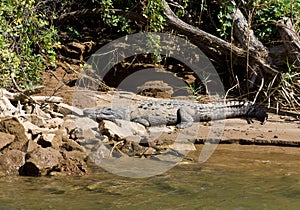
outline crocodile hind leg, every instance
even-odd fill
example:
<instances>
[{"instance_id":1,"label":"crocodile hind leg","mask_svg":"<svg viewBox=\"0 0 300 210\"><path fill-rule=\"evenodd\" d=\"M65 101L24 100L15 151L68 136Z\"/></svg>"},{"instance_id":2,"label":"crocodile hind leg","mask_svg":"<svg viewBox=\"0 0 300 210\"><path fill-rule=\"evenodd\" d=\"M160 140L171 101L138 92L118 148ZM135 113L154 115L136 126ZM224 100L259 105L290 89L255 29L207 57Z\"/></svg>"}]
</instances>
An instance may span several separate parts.
<instances>
[{"instance_id":1,"label":"crocodile hind leg","mask_svg":"<svg viewBox=\"0 0 300 210\"><path fill-rule=\"evenodd\" d=\"M181 129L189 127L191 127L194 121L193 117L192 116L193 112L194 111L188 108L181 108L177 110L177 115L178 125L177 123L176 127Z\"/></svg>"}]
</instances>

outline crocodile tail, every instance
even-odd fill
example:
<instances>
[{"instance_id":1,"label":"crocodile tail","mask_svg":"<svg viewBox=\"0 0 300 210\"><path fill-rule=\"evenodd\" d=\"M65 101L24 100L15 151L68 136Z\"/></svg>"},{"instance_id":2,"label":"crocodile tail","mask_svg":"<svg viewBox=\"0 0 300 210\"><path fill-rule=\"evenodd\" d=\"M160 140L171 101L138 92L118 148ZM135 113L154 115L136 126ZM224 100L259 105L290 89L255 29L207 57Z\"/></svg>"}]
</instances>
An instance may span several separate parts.
<instances>
[{"instance_id":1,"label":"crocodile tail","mask_svg":"<svg viewBox=\"0 0 300 210\"><path fill-rule=\"evenodd\" d=\"M266 109L261 106L260 106L257 104L252 104L246 114L246 118L252 118L256 119L262 123L260 124L264 124L268 118L268 113L267 115Z\"/></svg>"}]
</instances>

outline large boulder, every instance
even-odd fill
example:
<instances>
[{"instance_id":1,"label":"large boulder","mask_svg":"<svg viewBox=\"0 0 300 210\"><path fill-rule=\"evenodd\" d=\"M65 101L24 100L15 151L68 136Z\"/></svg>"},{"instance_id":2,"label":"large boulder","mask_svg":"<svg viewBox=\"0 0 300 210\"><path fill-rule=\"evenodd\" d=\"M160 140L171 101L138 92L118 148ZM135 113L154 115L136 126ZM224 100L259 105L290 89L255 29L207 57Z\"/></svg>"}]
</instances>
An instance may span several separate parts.
<instances>
[{"instance_id":1,"label":"large boulder","mask_svg":"<svg viewBox=\"0 0 300 210\"><path fill-rule=\"evenodd\" d=\"M59 167L60 163L62 160L62 156L59 151L49 147L46 148L38 147L37 148L30 152L26 154L25 163L19 170L20 174L21 175L30 176L49 175L54 171L60 171Z\"/></svg>"},{"instance_id":2,"label":"large boulder","mask_svg":"<svg viewBox=\"0 0 300 210\"><path fill-rule=\"evenodd\" d=\"M102 120L104 121L99 122L99 129L101 133L102 134L107 136L111 139L118 140L122 140L130 138L131 139L135 139L136 142L139 142L143 137L143 136L147 135L147 131L145 127L142 125L138 123L125 121L126 120L116 120L116 123L106 120Z\"/></svg>"},{"instance_id":3,"label":"large boulder","mask_svg":"<svg viewBox=\"0 0 300 210\"><path fill-rule=\"evenodd\" d=\"M0 151L2 150L13 142L15 138L15 135L12 135L8 133L0 132Z\"/></svg>"},{"instance_id":4,"label":"large boulder","mask_svg":"<svg viewBox=\"0 0 300 210\"><path fill-rule=\"evenodd\" d=\"M5 117L0 119L0 132L2 132L10 134L15 136L14 140L6 149L5 147L6 150L13 149L24 151L26 150L26 144L28 141L28 139L26 135L25 136L25 131L24 127L19 121L16 117Z\"/></svg>"},{"instance_id":5,"label":"large boulder","mask_svg":"<svg viewBox=\"0 0 300 210\"><path fill-rule=\"evenodd\" d=\"M25 153L21 151L17 150L10 150L5 153L1 155L0 156L0 173L3 175L18 175L19 173L19 169L25 162Z\"/></svg>"}]
</instances>

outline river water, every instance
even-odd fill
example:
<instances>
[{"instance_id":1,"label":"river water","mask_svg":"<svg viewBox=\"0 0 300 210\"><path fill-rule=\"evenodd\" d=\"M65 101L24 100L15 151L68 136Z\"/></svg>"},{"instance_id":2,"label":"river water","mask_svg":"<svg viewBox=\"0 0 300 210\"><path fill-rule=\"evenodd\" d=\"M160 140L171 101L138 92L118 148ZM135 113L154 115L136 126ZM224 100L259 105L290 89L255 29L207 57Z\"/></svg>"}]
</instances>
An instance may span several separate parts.
<instances>
[{"instance_id":1,"label":"river water","mask_svg":"<svg viewBox=\"0 0 300 210\"><path fill-rule=\"evenodd\" d=\"M231 209L235 210L254 209L300 209L300 148L290 148L224 145L219 145L218 149L206 163L180 164L163 174L148 178L136 179L117 176L100 169L93 174L81 177L6 177L0 178L1 189L0 194L0 209Z\"/></svg>"}]
</instances>

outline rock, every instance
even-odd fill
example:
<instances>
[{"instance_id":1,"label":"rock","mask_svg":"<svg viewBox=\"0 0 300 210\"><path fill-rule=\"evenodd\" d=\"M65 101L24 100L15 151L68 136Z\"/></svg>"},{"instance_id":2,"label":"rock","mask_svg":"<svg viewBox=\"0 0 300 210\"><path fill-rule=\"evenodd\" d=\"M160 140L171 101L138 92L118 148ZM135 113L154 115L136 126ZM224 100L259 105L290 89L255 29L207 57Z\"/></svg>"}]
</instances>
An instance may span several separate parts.
<instances>
[{"instance_id":1,"label":"rock","mask_svg":"<svg viewBox=\"0 0 300 210\"><path fill-rule=\"evenodd\" d=\"M60 118L56 117L48 120L46 120L46 127L49 128L57 128L61 126L64 122L64 120Z\"/></svg>"},{"instance_id":2,"label":"rock","mask_svg":"<svg viewBox=\"0 0 300 210\"><path fill-rule=\"evenodd\" d=\"M24 114L26 115L22 115L22 119L23 118L26 120L39 127L45 127L46 123L46 122L44 118L38 115L34 114Z\"/></svg>"},{"instance_id":3,"label":"rock","mask_svg":"<svg viewBox=\"0 0 300 210\"><path fill-rule=\"evenodd\" d=\"M26 144L27 149L26 152L31 152L37 148L41 146L39 145L38 144L38 143L34 141L28 141L27 146Z\"/></svg>"},{"instance_id":4,"label":"rock","mask_svg":"<svg viewBox=\"0 0 300 210\"><path fill-rule=\"evenodd\" d=\"M63 102L63 98L62 97L54 96L31 96L32 99L37 102L46 103L59 103Z\"/></svg>"},{"instance_id":5,"label":"rock","mask_svg":"<svg viewBox=\"0 0 300 210\"><path fill-rule=\"evenodd\" d=\"M36 135L44 133L44 134L49 133L54 133L59 129L51 129L45 128L41 128L35 125L28 121L24 121L26 122L23 122L24 127L27 133L29 133L33 135L33 136L37 136Z\"/></svg>"},{"instance_id":6,"label":"rock","mask_svg":"<svg viewBox=\"0 0 300 210\"><path fill-rule=\"evenodd\" d=\"M66 120L62 123L61 128L64 133L64 135L69 137L71 139L76 140L79 138L85 138L84 133L87 131L85 130L90 130L89 133L90 134L95 138L96 132L91 130L92 129L97 130L98 123L91 119L85 117L81 118L74 117L76 118L72 118L64 119Z\"/></svg>"},{"instance_id":7,"label":"rock","mask_svg":"<svg viewBox=\"0 0 300 210\"><path fill-rule=\"evenodd\" d=\"M74 151L76 150L81 152L85 152L85 149L75 141L67 138L63 138L62 142L62 146L61 144L60 148L67 151Z\"/></svg>"},{"instance_id":8,"label":"rock","mask_svg":"<svg viewBox=\"0 0 300 210\"><path fill-rule=\"evenodd\" d=\"M141 86L137 87L138 94L151 97L162 98L170 98L174 92L172 87L170 86L166 83L160 80L156 81L150 81L146 82Z\"/></svg>"},{"instance_id":9,"label":"rock","mask_svg":"<svg viewBox=\"0 0 300 210\"><path fill-rule=\"evenodd\" d=\"M5 147L13 142L15 138L15 136L8 133L0 132L0 150L1 150Z\"/></svg>"},{"instance_id":10,"label":"rock","mask_svg":"<svg viewBox=\"0 0 300 210\"><path fill-rule=\"evenodd\" d=\"M63 132L62 130L58 130L55 134L54 138L51 141L51 147L55 149L60 150L61 147L63 143L64 135L63 137Z\"/></svg>"},{"instance_id":11,"label":"rock","mask_svg":"<svg viewBox=\"0 0 300 210\"><path fill-rule=\"evenodd\" d=\"M172 150L167 150L167 151L161 154L150 158L150 159L154 159L162 161L166 161L171 163L175 163L175 164L182 160L185 156L182 154L176 151Z\"/></svg>"},{"instance_id":12,"label":"rock","mask_svg":"<svg viewBox=\"0 0 300 210\"><path fill-rule=\"evenodd\" d=\"M45 112L41 109L39 105L36 105L33 110L32 114L35 114L45 119L51 119L51 115Z\"/></svg>"},{"instance_id":13,"label":"rock","mask_svg":"<svg viewBox=\"0 0 300 210\"><path fill-rule=\"evenodd\" d=\"M19 173L19 169L25 162L25 153L21 151L17 150L8 150L6 153L1 155L0 158L0 171L6 175L18 175Z\"/></svg>"},{"instance_id":14,"label":"rock","mask_svg":"<svg viewBox=\"0 0 300 210\"><path fill-rule=\"evenodd\" d=\"M19 121L16 117L7 117L3 118L0 118L0 132L8 133L15 136L14 140L15 141L11 143L7 149L11 149L24 150L24 145L27 143L28 139L26 135L25 136L25 131L24 127Z\"/></svg>"},{"instance_id":15,"label":"rock","mask_svg":"<svg viewBox=\"0 0 300 210\"><path fill-rule=\"evenodd\" d=\"M62 157L59 151L54 149L50 147L44 148L37 147L37 148L30 152L26 154L25 159L25 163L20 169L20 175L29 176L49 175L52 171L59 171L60 162L62 161Z\"/></svg>"},{"instance_id":16,"label":"rock","mask_svg":"<svg viewBox=\"0 0 300 210\"><path fill-rule=\"evenodd\" d=\"M81 128L77 134L77 138L85 141L88 142L94 139L96 139L100 137L96 131L90 128L88 129L87 129L82 130Z\"/></svg>"},{"instance_id":17,"label":"rock","mask_svg":"<svg viewBox=\"0 0 300 210\"><path fill-rule=\"evenodd\" d=\"M63 135L68 136L77 129L77 126L75 122L75 119L65 119L62 125L61 126L62 132L63 130Z\"/></svg>"},{"instance_id":18,"label":"rock","mask_svg":"<svg viewBox=\"0 0 300 210\"><path fill-rule=\"evenodd\" d=\"M74 121L78 128L79 126L82 129L96 128L98 127L98 123L90 118L86 117L79 117L81 118L76 118L75 121Z\"/></svg>"},{"instance_id":19,"label":"rock","mask_svg":"<svg viewBox=\"0 0 300 210\"><path fill-rule=\"evenodd\" d=\"M116 123L106 120L102 120L104 121L99 122L99 129L101 134L108 137L109 141L105 143L104 141L98 143L103 150L102 143L108 146L112 146L111 151L109 156L117 157L122 156L141 156L145 152L145 148L139 144L143 136L147 135L147 132L144 126L138 123L125 121L126 120L116 120ZM92 155L92 160L93 158L96 162L100 160L98 160L97 155ZM100 151L102 153L106 155L107 151ZM96 147L97 149L97 145L93 145ZM110 145L113 143L115 145Z\"/></svg>"},{"instance_id":20,"label":"rock","mask_svg":"<svg viewBox=\"0 0 300 210\"><path fill-rule=\"evenodd\" d=\"M45 109L45 112L51 115L51 117L56 118L62 118L65 116L63 114L56 112L53 111L49 109Z\"/></svg>"},{"instance_id":21,"label":"rock","mask_svg":"<svg viewBox=\"0 0 300 210\"><path fill-rule=\"evenodd\" d=\"M55 134L51 133L47 133L49 134L42 134L38 140L37 143L43 147L43 148L50 147L52 146L52 142L55 136Z\"/></svg>"},{"instance_id":22,"label":"rock","mask_svg":"<svg viewBox=\"0 0 300 210\"><path fill-rule=\"evenodd\" d=\"M75 132L73 132L75 138L71 138L74 139L84 139L88 141L88 140L97 138L98 132L97 133L98 124L97 122L91 119L86 117L81 117L83 118L77 118L75 119L73 124L74 128L72 129L76 128Z\"/></svg>"},{"instance_id":23,"label":"rock","mask_svg":"<svg viewBox=\"0 0 300 210\"><path fill-rule=\"evenodd\" d=\"M54 104L54 109L55 111L60 113L64 115L64 116L72 114L79 116L82 116L83 114L83 110L73 106L67 105L69 104L60 103L58 104Z\"/></svg>"},{"instance_id":24,"label":"rock","mask_svg":"<svg viewBox=\"0 0 300 210\"><path fill-rule=\"evenodd\" d=\"M87 155L85 152L77 151L79 150L75 150L73 151L67 152L63 152L64 161L62 163L62 170L65 174L70 175L83 175L87 173L88 171L87 162L86 164Z\"/></svg>"},{"instance_id":25,"label":"rock","mask_svg":"<svg viewBox=\"0 0 300 210\"><path fill-rule=\"evenodd\" d=\"M112 151L103 144L99 144L93 148L89 154L89 156L93 162L101 162L101 159L104 158L110 158L111 152Z\"/></svg>"},{"instance_id":26,"label":"rock","mask_svg":"<svg viewBox=\"0 0 300 210\"><path fill-rule=\"evenodd\" d=\"M104 120L99 123L99 127L100 131L102 134L107 136L112 139L116 140L121 139L125 139L128 137L136 136L142 139L142 135L143 136L147 135L147 132L144 126L138 123L125 121L126 120L116 120L116 123L110 121Z\"/></svg>"},{"instance_id":27,"label":"rock","mask_svg":"<svg viewBox=\"0 0 300 210\"><path fill-rule=\"evenodd\" d=\"M196 151L196 148L194 144L190 142L184 142L186 143L178 142L173 142L175 143L171 145L171 148L174 150L179 152L183 154L187 154L190 151Z\"/></svg>"},{"instance_id":28,"label":"rock","mask_svg":"<svg viewBox=\"0 0 300 210\"><path fill-rule=\"evenodd\" d=\"M162 132L167 133L171 133L175 131L175 127L173 125L172 127L168 126L169 127L165 126L159 126L161 127L155 126L157 127L151 127L147 128L148 132L151 134L164 133Z\"/></svg>"},{"instance_id":29,"label":"rock","mask_svg":"<svg viewBox=\"0 0 300 210\"><path fill-rule=\"evenodd\" d=\"M17 108L11 104L10 100L4 95L1 95L0 100L0 112L2 116L8 115L10 116L14 114L17 110Z\"/></svg>"},{"instance_id":30,"label":"rock","mask_svg":"<svg viewBox=\"0 0 300 210\"><path fill-rule=\"evenodd\" d=\"M40 128L29 121L26 121L21 124L24 126L26 133L34 134L35 135L39 133L41 133L41 129Z\"/></svg>"},{"instance_id":31,"label":"rock","mask_svg":"<svg viewBox=\"0 0 300 210\"><path fill-rule=\"evenodd\" d=\"M155 149L151 147L147 147L149 148L146 148L146 150L143 155L147 156L151 156L157 153Z\"/></svg>"},{"instance_id":32,"label":"rock","mask_svg":"<svg viewBox=\"0 0 300 210\"><path fill-rule=\"evenodd\" d=\"M25 130L23 126L20 122L16 117L3 117L5 118L0 118L0 132L10 133L10 134L14 135L20 140L27 137L25 135Z\"/></svg>"}]
</instances>

